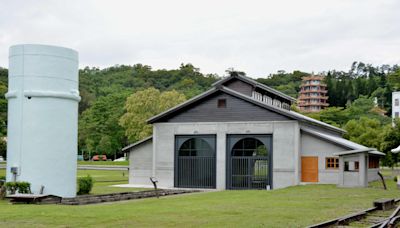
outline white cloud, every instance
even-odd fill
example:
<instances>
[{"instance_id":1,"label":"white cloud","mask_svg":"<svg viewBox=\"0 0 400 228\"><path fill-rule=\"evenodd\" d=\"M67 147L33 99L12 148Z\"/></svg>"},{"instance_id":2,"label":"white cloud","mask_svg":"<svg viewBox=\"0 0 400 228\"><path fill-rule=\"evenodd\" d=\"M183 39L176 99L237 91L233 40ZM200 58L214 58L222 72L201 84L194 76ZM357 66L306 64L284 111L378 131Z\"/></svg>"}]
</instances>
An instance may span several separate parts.
<instances>
[{"instance_id":1,"label":"white cloud","mask_svg":"<svg viewBox=\"0 0 400 228\"><path fill-rule=\"evenodd\" d=\"M20 43L43 43L70 47L79 51L81 66L97 66L104 67L116 64L130 64L141 63L150 65L156 68L176 68L183 62L189 62L200 68L202 72L223 74L226 68L232 67L242 70L255 77L264 76L281 69L291 71L296 69L315 72L332 69L347 70L352 62L358 60L375 64L395 64L400 62L400 16L397 12L400 6L400 2L395 0L376 1L372 0L323 0L245 1L221 0L185 1L181 0L159 1L154 0L146 1L100 1L96 0L86 1L72 0L68 1L32 0L0 0L0 66L8 66L8 46Z\"/></svg>"}]
</instances>

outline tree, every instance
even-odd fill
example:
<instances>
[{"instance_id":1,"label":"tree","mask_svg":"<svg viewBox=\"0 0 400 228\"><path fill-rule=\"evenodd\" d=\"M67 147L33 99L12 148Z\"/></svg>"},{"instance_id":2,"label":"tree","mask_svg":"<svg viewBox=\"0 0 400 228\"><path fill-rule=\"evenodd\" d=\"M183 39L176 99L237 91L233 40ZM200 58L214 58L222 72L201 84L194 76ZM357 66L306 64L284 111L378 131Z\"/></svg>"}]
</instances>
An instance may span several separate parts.
<instances>
[{"instance_id":1,"label":"tree","mask_svg":"<svg viewBox=\"0 0 400 228\"><path fill-rule=\"evenodd\" d=\"M146 122L147 119L168 109L176 105L185 101L186 99L184 95L174 90L170 91L162 92L152 87L147 89L139 91L133 94L127 98L125 106L126 112L120 119L119 123L125 130L125 134L130 142L134 142L142 139L152 134L152 126Z\"/></svg>"},{"instance_id":2,"label":"tree","mask_svg":"<svg viewBox=\"0 0 400 228\"><path fill-rule=\"evenodd\" d=\"M383 140L381 144L380 150L386 154L385 158L383 160L384 165L386 165L390 167L392 167L397 163L399 159L399 155L391 153L391 149L397 148L400 144L400 119L396 119L395 121L395 125L392 127L391 125L387 125L383 132Z\"/></svg>"},{"instance_id":3,"label":"tree","mask_svg":"<svg viewBox=\"0 0 400 228\"><path fill-rule=\"evenodd\" d=\"M120 150L125 143L124 129L118 124L120 118L124 112L124 105L125 101L129 94L125 92L117 92L106 96L102 96L95 101L90 108L83 112L79 121L79 145L87 151L89 151L93 154L105 154L109 156L113 155Z\"/></svg>"},{"instance_id":4,"label":"tree","mask_svg":"<svg viewBox=\"0 0 400 228\"><path fill-rule=\"evenodd\" d=\"M379 149L381 143L383 139L382 129L383 127L379 121L379 120L367 118L368 117L362 117L358 120L351 120L343 127L347 132L344 136L350 140L368 147L377 148Z\"/></svg>"}]
</instances>

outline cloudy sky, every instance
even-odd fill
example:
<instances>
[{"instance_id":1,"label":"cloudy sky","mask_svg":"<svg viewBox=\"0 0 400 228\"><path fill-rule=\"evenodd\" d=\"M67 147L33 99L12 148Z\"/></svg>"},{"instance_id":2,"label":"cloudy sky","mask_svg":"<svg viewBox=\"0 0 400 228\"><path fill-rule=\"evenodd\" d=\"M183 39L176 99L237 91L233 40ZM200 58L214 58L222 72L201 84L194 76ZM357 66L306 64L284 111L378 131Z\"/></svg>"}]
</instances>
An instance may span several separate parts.
<instances>
[{"instance_id":1,"label":"cloudy sky","mask_svg":"<svg viewBox=\"0 0 400 228\"><path fill-rule=\"evenodd\" d=\"M96 66L101 68L118 64L130 64L141 63L149 65L156 69L164 68L169 69L177 68L181 63L190 63L200 68L203 73L215 73L223 75L225 70L231 67L246 72L249 76L261 77L280 70L290 71L295 70L312 71L317 72L332 69L347 70L353 61L361 61L374 64L400 64L400 0L287 0L263 1L207 0L196 1L188 0L150 0L134 1L70 0L66 1L46 0L0 0L0 66L8 67L8 46L23 43L38 43L65 46L77 50L80 54L80 66Z\"/></svg>"}]
</instances>

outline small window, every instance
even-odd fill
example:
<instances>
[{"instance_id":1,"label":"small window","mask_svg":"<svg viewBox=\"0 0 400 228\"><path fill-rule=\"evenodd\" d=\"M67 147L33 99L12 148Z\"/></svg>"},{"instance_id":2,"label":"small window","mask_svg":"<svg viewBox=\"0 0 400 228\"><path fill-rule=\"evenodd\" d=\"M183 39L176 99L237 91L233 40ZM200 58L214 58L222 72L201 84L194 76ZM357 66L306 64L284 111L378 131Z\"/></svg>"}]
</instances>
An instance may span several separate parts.
<instances>
[{"instance_id":1,"label":"small window","mask_svg":"<svg viewBox=\"0 0 400 228\"><path fill-rule=\"evenodd\" d=\"M338 169L339 167L339 159L334 157L327 157L326 160L326 169Z\"/></svg>"},{"instance_id":2,"label":"small window","mask_svg":"<svg viewBox=\"0 0 400 228\"><path fill-rule=\"evenodd\" d=\"M395 100L395 106L399 106L399 99L397 97Z\"/></svg>"},{"instance_id":3,"label":"small window","mask_svg":"<svg viewBox=\"0 0 400 228\"><path fill-rule=\"evenodd\" d=\"M399 112L395 112L395 118L399 118Z\"/></svg>"},{"instance_id":4,"label":"small window","mask_svg":"<svg viewBox=\"0 0 400 228\"><path fill-rule=\"evenodd\" d=\"M226 99L218 99L217 107L220 108L226 108Z\"/></svg>"},{"instance_id":5,"label":"small window","mask_svg":"<svg viewBox=\"0 0 400 228\"><path fill-rule=\"evenodd\" d=\"M345 164L344 171L353 172L357 172L359 169L359 162L357 161L346 161Z\"/></svg>"}]
</instances>

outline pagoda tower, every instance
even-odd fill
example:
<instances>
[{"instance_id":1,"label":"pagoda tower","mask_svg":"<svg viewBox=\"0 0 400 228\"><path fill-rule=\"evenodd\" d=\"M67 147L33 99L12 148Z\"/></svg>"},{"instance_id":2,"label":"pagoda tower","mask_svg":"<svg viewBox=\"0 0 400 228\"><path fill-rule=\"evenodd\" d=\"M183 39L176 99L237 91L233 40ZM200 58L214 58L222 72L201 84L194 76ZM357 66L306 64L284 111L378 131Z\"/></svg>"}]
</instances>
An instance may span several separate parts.
<instances>
[{"instance_id":1,"label":"pagoda tower","mask_svg":"<svg viewBox=\"0 0 400 228\"><path fill-rule=\"evenodd\" d=\"M323 83L324 76L315 75L311 75L302 78L302 82L299 96L298 101L298 105L299 109L303 112L318 112L329 105L327 102L328 97L327 94L327 85Z\"/></svg>"}]
</instances>

